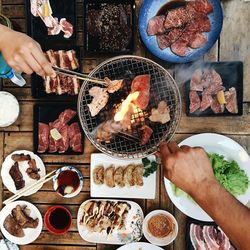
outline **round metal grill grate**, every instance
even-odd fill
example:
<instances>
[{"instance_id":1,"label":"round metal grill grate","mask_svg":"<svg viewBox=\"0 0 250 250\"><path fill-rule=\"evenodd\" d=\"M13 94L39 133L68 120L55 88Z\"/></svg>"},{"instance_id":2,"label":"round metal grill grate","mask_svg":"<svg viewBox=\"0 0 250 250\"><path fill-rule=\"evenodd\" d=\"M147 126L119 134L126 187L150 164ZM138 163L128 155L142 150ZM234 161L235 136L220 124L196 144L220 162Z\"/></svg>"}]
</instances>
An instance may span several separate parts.
<instances>
[{"instance_id":1,"label":"round metal grill grate","mask_svg":"<svg viewBox=\"0 0 250 250\"><path fill-rule=\"evenodd\" d=\"M89 94L89 89L96 85L87 81L84 82L81 88L78 99L78 112L82 127L86 135L96 148L105 153L113 157L120 158L140 158L145 157L157 151L160 143L163 141L169 141L173 136L178 126L181 116L181 99L178 87L170 74L162 67L156 63L148 59L131 55L127 56L121 56L112 58L104 62L95 68L89 75L94 77L101 78L108 76L111 80L118 79L133 79L136 75L151 74L150 101L147 110L143 112L139 112L133 116L137 125L130 132L137 137L141 137L140 125L147 124L153 129L153 133L148 143L142 146L139 141L132 140L131 138L118 134L114 136L110 143L97 142L95 138L94 132L99 124L110 119L114 113L115 107L119 105L124 98L129 94L130 88L130 84L125 84L123 90L110 95L109 101L105 108L95 117L91 117L87 104L91 102L92 98ZM146 118L152 108L156 108L160 101L166 101L170 109L170 113L171 121L165 124L152 123Z\"/></svg>"}]
</instances>

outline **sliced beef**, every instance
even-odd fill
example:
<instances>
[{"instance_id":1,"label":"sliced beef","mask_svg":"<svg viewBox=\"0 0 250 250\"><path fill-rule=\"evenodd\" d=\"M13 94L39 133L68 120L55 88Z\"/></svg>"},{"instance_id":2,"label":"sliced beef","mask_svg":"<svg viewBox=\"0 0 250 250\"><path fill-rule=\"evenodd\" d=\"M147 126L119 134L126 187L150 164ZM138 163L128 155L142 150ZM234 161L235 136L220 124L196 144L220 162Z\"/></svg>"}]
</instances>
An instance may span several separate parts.
<instances>
[{"instance_id":1,"label":"sliced beef","mask_svg":"<svg viewBox=\"0 0 250 250\"><path fill-rule=\"evenodd\" d=\"M191 6L187 7L190 8L190 7L196 10L197 12L202 13L207 15L208 14L212 12L213 12L213 7L211 3L210 4L209 0L194 0L196 1L191 1L187 4Z\"/></svg>"},{"instance_id":2,"label":"sliced beef","mask_svg":"<svg viewBox=\"0 0 250 250\"><path fill-rule=\"evenodd\" d=\"M59 132L61 135L63 137L56 142L58 146L58 151L59 153L63 153L67 151L69 147L69 142L68 127L70 126L66 125L62 127L59 131Z\"/></svg>"},{"instance_id":3,"label":"sliced beef","mask_svg":"<svg viewBox=\"0 0 250 250\"><path fill-rule=\"evenodd\" d=\"M38 127L38 150L36 150L40 153L44 153L48 148L49 144L49 132L50 130L48 125L44 123L39 122Z\"/></svg>"},{"instance_id":4,"label":"sliced beef","mask_svg":"<svg viewBox=\"0 0 250 250\"><path fill-rule=\"evenodd\" d=\"M70 140L70 147L71 147L73 151L78 152L82 152L82 138L80 128L78 123L76 122L74 123L73 123L69 126L68 131L69 136Z\"/></svg>"},{"instance_id":5,"label":"sliced beef","mask_svg":"<svg viewBox=\"0 0 250 250\"><path fill-rule=\"evenodd\" d=\"M56 140L52 137L50 133L49 134L49 153L53 153L57 152L58 148L58 144ZM61 127L61 124L58 118L55 122L51 123L49 123L49 131L53 129L53 128L57 128L57 130L59 125L57 124L60 124ZM56 123L57 125L55 125Z\"/></svg>"},{"instance_id":6,"label":"sliced beef","mask_svg":"<svg viewBox=\"0 0 250 250\"><path fill-rule=\"evenodd\" d=\"M201 32L207 32L211 31L211 24L209 19L206 15L200 14L196 14L191 21L186 25L185 29L190 32L194 33Z\"/></svg>"},{"instance_id":7,"label":"sliced beef","mask_svg":"<svg viewBox=\"0 0 250 250\"><path fill-rule=\"evenodd\" d=\"M219 91L224 91L225 89L225 87L219 84L213 83L209 86L209 87L204 90L204 94L213 95L217 94Z\"/></svg>"},{"instance_id":8,"label":"sliced beef","mask_svg":"<svg viewBox=\"0 0 250 250\"><path fill-rule=\"evenodd\" d=\"M190 105L189 107L190 113L193 113L200 108L201 102L200 98L197 92L195 91L190 91L189 93Z\"/></svg>"},{"instance_id":9,"label":"sliced beef","mask_svg":"<svg viewBox=\"0 0 250 250\"><path fill-rule=\"evenodd\" d=\"M203 91L203 87L201 83L202 77L202 71L201 69L197 69L193 74L190 82L190 90L197 91Z\"/></svg>"},{"instance_id":10,"label":"sliced beef","mask_svg":"<svg viewBox=\"0 0 250 250\"><path fill-rule=\"evenodd\" d=\"M25 186L25 182L23 178L23 176L19 168L18 163L19 162L15 162L13 166L10 168L9 173L13 180L16 188L16 190L20 190L21 189Z\"/></svg>"},{"instance_id":11,"label":"sliced beef","mask_svg":"<svg viewBox=\"0 0 250 250\"><path fill-rule=\"evenodd\" d=\"M141 142L140 141L141 145L143 145L147 144L153 132L153 131L149 126L145 125L143 125L140 130L142 131L142 135Z\"/></svg>"},{"instance_id":12,"label":"sliced beef","mask_svg":"<svg viewBox=\"0 0 250 250\"><path fill-rule=\"evenodd\" d=\"M218 113L223 113L225 109L225 106L220 104L217 99L218 98L214 98L211 104L211 108L213 112L217 114Z\"/></svg>"},{"instance_id":13,"label":"sliced beef","mask_svg":"<svg viewBox=\"0 0 250 250\"><path fill-rule=\"evenodd\" d=\"M68 109L64 110L59 116L59 120L63 123L61 124L66 125L74 116L75 118L75 116L77 112L71 109Z\"/></svg>"},{"instance_id":14,"label":"sliced beef","mask_svg":"<svg viewBox=\"0 0 250 250\"><path fill-rule=\"evenodd\" d=\"M180 27L184 25L189 22L189 17L185 7L182 7L178 8L168 11L164 24L164 27L167 29L173 28Z\"/></svg>"},{"instance_id":15,"label":"sliced beef","mask_svg":"<svg viewBox=\"0 0 250 250\"><path fill-rule=\"evenodd\" d=\"M189 50L188 46L188 42L184 39L182 39L182 37L180 38L171 45L171 49L173 53L177 55L183 57L187 55L185 54L187 54Z\"/></svg>"},{"instance_id":16,"label":"sliced beef","mask_svg":"<svg viewBox=\"0 0 250 250\"><path fill-rule=\"evenodd\" d=\"M222 80L219 74L213 69L204 69L203 74L202 80L201 83L204 89L208 88L213 85L212 89L217 89L213 86L217 86L222 85ZM223 89L219 89L217 92L221 90ZM212 92L212 91L208 92L208 93ZM213 91L215 93L217 91Z\"/></svg>"},{"instance_id":17,"label":"sliced beef","mask_svg":"<svg viewBox=\"0 0 250 250\"><path fill-rule=\"evenodd\" d=\"M207 94L204 94L203 92L202 97L201 105L200 109L201 111L205 111L206 109L210 107L213 101L213 99L211 95Z\"/></svg>"},{"instance_id":18,"label":"sliced beef","mask_svg":"<svg viewBox=\"0 0 250 250\"><path fill-rule=\"evenodd\" d=\"M12 216L12 215L9 214L5 219L3 225L6 230L7 231L12 235L16 237L23 237L25 235L23 230L22 228Z\"/></svg>"},{"instance_id":19,"label":"sliced beef","mask_svg":"<svg viewBox=\"0 0 250 250\"><path fill-rule=\"evenodd\" d=\"M207 37L203 34L199 33L195 33L191 40L189 41L189 45L190 47L196 49L194 48L199 48L203 46L207 43Z\"/></svg>"},{"instance_id":20,"label":"sliced beef","mask_svg":"<svg viewBox=\"0 0 250 250\"><path fill-rule=\"evenodd\" d=\"M238 113L238 111L237 96L236 89L233 87L229 89L230 90L225 92L226 105L226 109L231 113Z\"/></svg>"},{"instance_id":21,"label":"sliced beef","mask_svg":"<svg viewBox=\"0 0 250 250\"><path fill-rule=\"evenodd\" d=\"M164 26L165 16L163 15L159 16L155 16L152 18L150 20L148 24L147 30L147 34L150 36L162 34L166 32L166 28Z\"/></svg>"}]
</instances>

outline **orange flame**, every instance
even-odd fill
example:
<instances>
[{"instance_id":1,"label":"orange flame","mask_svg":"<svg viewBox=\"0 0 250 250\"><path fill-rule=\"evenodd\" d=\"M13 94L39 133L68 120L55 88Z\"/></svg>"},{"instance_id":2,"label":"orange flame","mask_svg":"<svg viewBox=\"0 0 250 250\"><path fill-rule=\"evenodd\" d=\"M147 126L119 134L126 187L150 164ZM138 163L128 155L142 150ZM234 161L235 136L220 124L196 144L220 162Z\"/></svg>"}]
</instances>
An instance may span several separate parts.
<instances>
[{"instance_id":1,"label":"orange flame","mask_svg":"<svg viewBox=\"0 0 250 250\"><path fill-rule=\"evenodd\" d=\"M115 114L114 119L116 121L122 121L129 110L130 108L131 102L137 99L139 95L139 92L136 92L129 94L127 97L122 103L119 111Z\"/></svg>"}]
</instances>

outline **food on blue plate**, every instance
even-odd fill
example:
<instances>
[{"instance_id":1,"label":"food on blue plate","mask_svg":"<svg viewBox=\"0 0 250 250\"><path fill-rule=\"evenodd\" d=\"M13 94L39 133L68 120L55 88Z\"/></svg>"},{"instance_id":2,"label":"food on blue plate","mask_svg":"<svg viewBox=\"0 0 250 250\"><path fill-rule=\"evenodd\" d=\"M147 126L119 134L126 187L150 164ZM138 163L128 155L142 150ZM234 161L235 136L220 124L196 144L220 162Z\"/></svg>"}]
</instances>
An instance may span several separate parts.
<instances>
[{"instance_id":1,"label":"food on blue plate","mask_svg":"<svg viewBox=\"0 0 250 250\"><path fill-rule=\"evenodd\" d=\"M16 190L20 190L21 189L25 186L25 182L23 178L23 176L19 168L18 162L15 162L13 166L10 168L9 173L14 182L16 189Z\"/></svg>"},{"instance_id":2,"label":"food on blue plate","mask_svg":"<svg viewBox=\"0 0 250 250\"><path fill-rule=\"evenodd\" d=\"M50 1L48 0L30 0L31 10L32 15L36 17L40 17L41 19L44 23L48 30L48 35L57 35L62 31L64 34L64 38L68 38L72 36L73 32L73 25L64 18L61 18L60 20L56 17L52 17L53 11L50 5Z\"/></svg>"},{"instance_id":3,"label":"food on blue plate","mask_svg":"<svg viewBox=\"0 0 250 250\"><path fill-rule=\"evenodd\" d=\"M112 234L114 230L118 231L125 228L127 216L131 208L127 202L111 201L103 201L105 200L98 201L90 200L80 207L83 212L83 216L80 221L80 225L81 225L90 233L94 232L105 233L108 235Z\"/></svg>"},{"instance_id":4,"label":"food on blue plate","mask_svg":"<svg viewBox=\"0 0 250 250\"><path fill-rule=\"evenodd\" d=\"M58 95L67 94L72 95L76 95L79 93L80 85L79 79L75 78L76 77L65 76L61 74L57 74L57 76L52 78L53 77L46 76L44 80L44 84L45 92L48 94L54 93ZM70 70L75 70L79 68L79 65L78 60L76 57L76 52L73 50L67 50L69 51L61 50L55 51L51 50L47 50L45 54L45 55L50 63L54 66L61 67L59 68Z\"/></svg>"},{"instance_id":5,"label":"food on blue plate","mask_svg":"<svg viewBox=\"0 0 250 250\"><path fill-rule=\"evenodd\" d=\"M210 0L197 0L195 1L188 1L184 2L184 6L179 7L172 9L170 9L163 15L156 16L150 19L147 29L147 33L150 37L156 35L157 42L160 49L163 50L169 47L171 48L172 52L179 56L185 57L190 50L190 48L195 49L202 47L207 43L207 36L203 32L210 32L211 28L211 24L209 19L207 15L213 12L213 7L209 1Z\"/></svg>"},{"instance_id":6,"label":"food on blue plate","mask_svg":"<svg viewBox=\"0 0 250 250\"><path fill-rule=\"evenodd\" d=\"M152 108L151 113L150 117L149 115L149 120L153 122L158 122L162 124L164 124L171 120L170 115L170 110L165 101L162 101L158 103L158 107L156 108Z\"/></svg>"},{"instance_id":7,"label":"food on blue plate","mask_svg":"<svg viewBox=\"0 0 250 250\"><path fill-rule=\"evenodd\" d=\"M30 210L25 206L17 205L16 207L12 209L11 214L8 215L5 219L3 224L5 229L12 235L16 237L24 237L25 235L25 231L22 229L31 228L35 229L38 225L39 221L37 218L35 219L34 219L28 215L30 215Z\"/></svg>"},{"instance_id":8,"label":"food on blue plate","mask_svg":"<svg viewBox=\"0 0 250 250\"><path fill-rule=\"evenodd\" d=\"M70 109L66 109L60 113L59 118L54 121L49 123L48 125L39 121L38 128L38 153L44 153L47 151L50 153L56 153L54 152L64 153L70 148L75 152L82 152L82 141L80 128L78 122L75 122L70 125L67 124L76 116L76 111ZM56 129L56 133L54 132ZM60 134L60 136L57 135Z\"/></svg>"},{"instance_id":9,"label":"food on blue plate","mask_svg":"<svg viewBox=\"0 0 250 250\"><path fill-rule=\"evenodd\" d=\"M193 113L197 111L201 112L205 111L209 108L216 114L225 112L225 107L229 112L234 114L238 113L237 95L235 87L230 88L228 91L225 91L225 87L223 86L223 82L220 75L213 69L209 69L205 68L206 69L197 69L193 74L190 83L190 87L189 98L190 102L189 109L190 113Z\"/></svg>"},{"instance_id":10,"label":"food on blue plate","mask_svg":"<svg viewBox=\"0 0 250 250\"><path fill-rule=\"evenodd\" d=\"M212 249L229 250L233 250L235 249L230 242L229 239L222 230L222 229L214 225L204 225L204 226L191 223L190 226L190 230L189 234L192 245L195 250L204 249Z\"/></svg>"}]
</instances>

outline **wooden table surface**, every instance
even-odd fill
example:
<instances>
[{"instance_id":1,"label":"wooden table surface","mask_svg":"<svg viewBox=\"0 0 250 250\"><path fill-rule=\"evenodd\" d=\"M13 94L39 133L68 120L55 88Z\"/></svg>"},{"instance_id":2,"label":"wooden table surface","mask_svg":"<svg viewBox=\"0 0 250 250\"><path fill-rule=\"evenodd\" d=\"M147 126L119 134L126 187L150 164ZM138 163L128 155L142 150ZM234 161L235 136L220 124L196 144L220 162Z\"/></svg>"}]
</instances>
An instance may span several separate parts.
<instances>
[{"instance_id":1,"label":"wooden table surface","mask_svg":"<svg viewBox=\"0 0 250 250\"><path fill-rule=\"evenodd\" d=\"M166 62L161 61L149 54L140 42L137 33L136 42L136 50L134 54L151 58L169 70L176 80L179 85L183 100L183 113L180 125L174 139L179 141L194 134L205 132L214 132L227 135L240 143L250 152L250 52L249 48L250 34L250 2L245 2L242 0L223 0L222 4L224 12L224 23L222 32L219 40L211 50L204 58L205 61L228 61L239 60L244 62L244 107L243 116L239 117L232 117L194 118L190 118L185 115L185 107L183 85L182 80L178 78L178 73L181 69L180 65L167 64ZM24 199L35 204L43 215L49 206L53 204L63 204L70 210L73 216L73 223L68 233L62 236L55 236L51 234L44 228L38 239L34 243L20 248L27 250L40 249L57 249L64 250L68 249L73 250L83 249L87 250L102 249L115 249L115 246L94 244L86 242L81 238L77 231L76 220L76 216L79 204L90 197L90 184L89 176L90 154L97 151L86 138L85 143L84 154L79 156L42 156L48 172L66 164L70 164L76 166L82 171L84 178L84 186L82 191L77 197L70 199L61 198L54 192L50 183L45 184L42 189L35 194ZM33 106L38 100L33 99L31 93L31 82L29 77L26 77L28 83L22 88L17 87L8 81L3 82L3 89L15 95L18 99L20 103L21 111L20 117L15 124L7 128L0 130L0 166L5 157L14 150L22 149L33 150ZM186 239L186 216L179 211L171 202L166 193L163 183L163 172L159 169L157 173L157 192L155 200L136 200L142 207L145 214L152 210L161 208L167 210L175 215L179 225L179 233L177 239L164 249L175 249L180 250L185 249ZM10 18L13 23L15 28L26 33L25 9L24 0L0 0L0 12ZM87 73L91 70L98 64L109 57L91 56L85 55L82 61L82 72ZM78 40L78 46L83 46L83 0L77 0ZM6 188L0 186L0 207L2 203L1 200L8 198L11 194ZM142 1L138 0L136 9L137 15Z\"/></svg>"}]
</instances>

